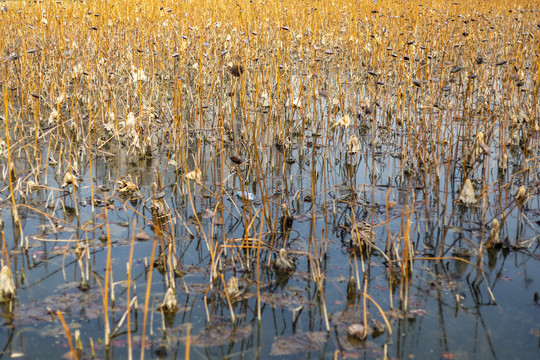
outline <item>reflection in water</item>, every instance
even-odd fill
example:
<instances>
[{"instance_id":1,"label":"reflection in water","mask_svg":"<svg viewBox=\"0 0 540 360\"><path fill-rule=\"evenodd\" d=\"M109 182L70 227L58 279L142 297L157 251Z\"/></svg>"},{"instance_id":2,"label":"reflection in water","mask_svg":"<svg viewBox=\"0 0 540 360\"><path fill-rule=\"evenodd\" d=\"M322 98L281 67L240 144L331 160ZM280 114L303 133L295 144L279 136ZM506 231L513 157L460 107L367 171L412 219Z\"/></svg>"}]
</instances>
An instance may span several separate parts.
<instances>
[{"instance_id":1,"label":"reflection in water","mask_svg":"<svg viewBox=\"0 0 540 360\"><path fill-rule=\"evenodd\" d=\"M428 36L436 29L423 20L423 8L408 13L417 26L413 32L408 16L389 16L374 2L353 10L350 2L284 9L271 1L273 14L265 14L264 3L215 3L214 11L194 19L190 1L173 5L136 4L136 20L121 18L103 2L101 16L89 4L63 12L64 4L33 4L45 8L5 12L1 27L18 35L5 37L2 133L13 142L0 141L2 235L1 262L13 271L17 297L1 302L0 357L57 358L154 358L267 358L271 357L500 359L537 357L540 268L538 234L537 107L535 62L538 37L531 36L538 20L526 10L510 12L500 3L489 20L480 9L449 19L446 8L429 12L443 29L473 45L436 45L448 36ZM492 63L502 40L515 39L519 27L520 46L512 59ZM73 18L88 21L92 36L78 30L67 42L61 24L72 24ZM483 33L488 27L501 32L487 44L468 33ZM239 23L218 21L223 6L232 12ZM282 19L258 30L249 28L279 14ZM527 26L504 27L515 16L527 19ZM30 21L39 13L39 37L35 25L19 26L22 17ZM329 35L315 27L335 22L338 28ZM119 178L141 191L121 193ZM326 14L345 5L332 21ZM470 201L461 201L466 182ZM312 27L295 30L290 21ZM79 56L81 43L89 57ZM12 54L11 47L29 50ZM29 72L26 84L19 74ZM43 46L44 35L53 47ZM161 21L148 22L157 13Z\"/></svg>"}]
</instances>

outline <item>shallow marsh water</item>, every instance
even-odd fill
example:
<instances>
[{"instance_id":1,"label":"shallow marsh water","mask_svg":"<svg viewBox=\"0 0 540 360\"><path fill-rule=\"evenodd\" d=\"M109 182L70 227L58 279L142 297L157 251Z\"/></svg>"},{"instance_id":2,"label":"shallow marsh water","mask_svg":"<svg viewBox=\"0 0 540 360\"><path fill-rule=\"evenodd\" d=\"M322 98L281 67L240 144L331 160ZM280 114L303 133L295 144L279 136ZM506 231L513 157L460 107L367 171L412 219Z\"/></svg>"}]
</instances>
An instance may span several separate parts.
<instances>
[{"instance_id":1,"label":"shallow marsh water","mask_svg":"<svg viewBox=\"0 0 540 360\"><path fill-rule=\"evenodd\" d=\"M165 321L165 332L161 314L155 310L161 302L167 288L163 275L153 272L151 313L146 353L148 358L181 358L184 354L187 327L191 329L191 355L195 358L263 358L307 353L314 358L332 357L336 349L346 358L410 357L425 358L536 358L538 353L540 305L535 297L539 290L540 259L537 240L539 206L537 197L508 213L501 237L510 244L523 242L524 248L488 249L484 255L483 275L472 265L478 260L475 255L464 257L470 264L455 259L415 261L408 285L407 304L399 298L400 284L389 290L388 265L385 258L374 252L360 266L359 253L350 250L350 234L342 226L350 214L348 206L337 201L351 192L345 185L330 185L326 195L319 180L314 201L308 203L301 192L311 194L311 183L295 149L290 155L298 161L287 167L291 208L294 220L287 239L287 248L299 252L309 252L309 237L314 205L317 230L327 237L327 253L321 263L325 301L331 324L331 331L326 331L318 292L310 273L312 269L305 256L297 256L297 271L287 279L278 278L267 262L275 257L269 253L261 263L261 322L257 320L257 299L254 272L224 256L222 265L224 277L237 276L246 293L233 305L237 323L233 328L226 301L217 289L208 294L209 320L202 299L209 283L208 273L209 259L207 244L197 233L197 226L185 195L181 196L181 175L165 170L166 159L159 157L126 166L122 160L95 159L94 185L110 188L101 195L113 194L115 179L127 173L138 179L143 198L130 202L118 197L108 208L115 300L111 315L118 322L125 310L125 268L129 261L130 243L134 240L133 271L139 305L133 328L133 347L136 354L140 349L141 305L147 283L152 242L157 241L144 216L152 218L148 203L152 196L151 183L156 182L156 170L163 172L164 198L176 220L172 228L182 279L177 279L178 313ZM126 358L126 334L113 338L110 351L106 353L98 340L103 337L102 304L99 285L106 262L105 229L88 232L73 230L67 224L81 225L92 219L88 170L82 170L76 203L71 190L56 190L51 198L57 209L44 207L49 194L41 189L29 193L25 202L66 222L64 229L50 230L51 221L32 211L22 209L20 213L25 239L21 248L17 230L13 230L9 205L2 208L7 245L11 254L17 285L17 297L10 310L3 308L3 356L8 357L21 353L28 358L62 357L68 351L65 333L52 312L62 310L72 332L80 329L86 359L90 357L89 338L93 339L98 357ZM387 232L399 233L402 209L414 199L417 210L412 216L411 239L418 258L432 257L442 231L437 216L442 210L436 203L426 204L421 190L410 191L387 175L396 167L390 158L377 159L380 182L369 186L371 164L365 161L369 156L356 157L355 188L363 205L355 208L357 220L373 215L377 224L386 218L384 204L387 191L397 204L390 210L388 227L376 227L377 245L383 249ZM359 296L353 303L347 301L347 282L357 271L367 284L367 292L387 313L394 330L360 342L346 335L347 326L362 321L363 306ZM447 240L448 257L455 246L471 248L486 231L481 225L482 208L457 208ZM260 197L256 184L245 184L256 199L245 204L236 194L241 189L231 180L227 185L229 195L225 203L231 212L225 214L224 225L215 229L214 238L241 239L243 235L242 206L260 209ZM210 229L216 217L212 215L214 203L198 185L191 184L192 198L204 229ZM94 273L88 289L81 290L81 270L76 260L75 238L90 250L89 266ZM326 171L333 184L348 183L341 164L323 167L322 158L317 157L317 172ZM268 191L282 190L281 183L270 170L266 174ZM143 228L150 240L138 241L133 238ZM265 238L264 242L284 243L283 235ZM376 307L368 305L370 317L381 319ZM103 207L96 207L95 218L102 219ZM336 156L331 150L328 162L333 164ZM279 206L274 207L272 217L279 216ZM488 202L496 202L496 193L488 197ZM204 183L215 183L210 173ZM52 187L56 180L51 176L48 182ZM322 204L329 204L326 215ZM201 153L212 151L203 146ZM457 197L455 188L449 196ZM489 286L496 302L489 296Z\"/></svg>"},{"instance_id":2,"label":"shallow marsh water","mask_svg":"<svg viewBox=\"0 0 540 360\"><path fill-rule=\"evenodd\" d=\"M537 359L540 348L540 231L538 113L538 33L535 14L525 7L516 26L505 8L489 21L465 7L467 19L453 25L441 4L433 4L442 34L481 34L465 47L440 44L421 15L413 19L419 29L407 43L379 11L377 3L355 10L363 15L353 21L343 20L344 36L325 36L292 21L277 28L281 43L275 43L275 14L260 15L261 29L244 33L226 22L210 26L192 14L196 2L159 6L152 2L136 9L141 17L118 20L105 3L87 2L68 14L89 26L89 34L71 33L67 42L52 13L66 20L58 3L39 5L51 15L41 17L10 7L3 16L3 31L18 31L29 51L21 52L15 40L6 41L4 67L2 132L12 139L1 143L3 244L2 259L12 270L17 289L15 300L1 304L0 358L43 359L71 357L69 341L79 330L82 349L74 351L81 358L168 358L220 358L296 358ZM521 47L504 50L494 31L488 44L480 27L497 26L508 40L520 35ZM294 273L281 274L274 268L279 249L286 248L297 264ZM21 68L34 68L43 90L39 95L20 77ZM138 34L138 23L159 17L155 32L121 41L125 34ZM178 302L175 314L164 314L158 309L171 286ZM501 223L501 247L487 248L495 218ZM370 324L366 340L347 335L351 324ZM471 180L476 201L463 200L465 179ZM376 249L357 249L361 231L365 245L372 239ZM106 349L105 298L111 338ZM238 292L228 285L233 277L239 281ZM12 212L11 193L16 197L17 215ZM255 2L254 16L267 8ZM45 44L36 27L53 40ZM57 313L62 313L70 333L62 326ZM123 192L129 182L139 191ZM176 32L164 22L179 24ZM127 287L128 267L133 282ZM526 195L515 196L523 185ZM352 276L357 286L347 287ZM12 163L17 176L9 176ZM108 258L111 272L106 282Z\"/></svg>"}]
</instances>

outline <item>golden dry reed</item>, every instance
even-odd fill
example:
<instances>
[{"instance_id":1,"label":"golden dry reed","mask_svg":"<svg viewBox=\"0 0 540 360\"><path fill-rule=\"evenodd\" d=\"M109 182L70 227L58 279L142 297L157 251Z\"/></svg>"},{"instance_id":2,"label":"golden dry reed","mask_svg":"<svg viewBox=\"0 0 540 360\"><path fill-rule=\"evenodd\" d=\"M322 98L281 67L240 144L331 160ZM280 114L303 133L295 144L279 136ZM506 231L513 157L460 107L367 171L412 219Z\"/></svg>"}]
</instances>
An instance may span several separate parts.
<instances>
[{"instance_id":1,"label":"golden dry reed","mask_svg":"<svg viewBox=\"0 0 540 360\"><path fill-rule=\"evenodd\" d=\"M165 158L152 176L151 216L139 216L154 226L155 235L145 297L141 349L145 346L149 310L154 266L164 266L167 289L176 290L175 278L178 262L174 226L184 226L193 238L202 239L210 258L207 295L221 288L234 321L234 299L241 297L229 275L222 273L224 258L246 271L256 270L258 316L260 320L260 267L287 246L294 215L303 203L311 203L309 235L304 250L291 253L305 258L320 298L321 316L328 331L332 328L326 307L324 264L339 206L345 204L350 210L342 226L350 231L354 249L350 261L364 309L364 336L367 332L367 299L372 302L391 333L390 324L381 307L367 292L366 255L378 251L388 263L390 289L399 281L403 311L407 309L408 283L418 257L413 246L418 218L441 214L439 236L432 243L438 261L447 256L449 227L459 206L480 208L482 227L495 223L495 230L486 232L474 247L483 254L483 244L498 243L498 232L508 212L523 205L536 190L515 185L529 175L538 152L540 65L539 1L290 1L111 0L81 1L3 1L0 16L0 82L2 90L0 160L21 247L25 244L18 209L33 210L49 220L87 232L101 228L106 232L107 266L103 274L104 342L109 346L113 325L108 315L115 302L111 254L112 248L107 210L103 218L94 215L96 184L90 180L92 224L72 224L24 203L25 194L39 188L53 195L62 189L71 191L77 220L85 169L97 174L95 158L118 161L120 172L128 170L126 164L142 159ZM161 175L168 167L178 174L175 188L194 215L189 224L163 201ZM135 178L119 173L115 190L126 211L137 212L125 197L142 197ZM128 267L126 311L130 349L132 341L130 312L135 302L131 269L136 236L132 240ZM230 238L221 228L234 211L243 227L241 238ZM518 152L526 155L523 168L511 176L507 174L509 158ZM386 181L406 190L398 200L392 192L376 194L375 187ZM303 189L293 182L289 163L301 162ZM209 213L198 212L196 195L214 199ZM259 207L251 206L249 183L258 189ZM59 313L73 357L77 357L69 330ZM495 196L498 206L494 213L487 211L487 196ZM90 258L81 257L80 264L89 278ZM329 198L341 187L350 191L341 198ZM51 199L52 208L65 208L65 203ZM188 331L185 357L189 357L191 336ZM242 204L227 201L236 196L237 189ZM376 237L384 230L386 245ZM360 212L366 215L363 222L355 216ZM203 217L211 217L210 225L204 225ZM388 224L397 219L398 230ZM476 264L481 273L483 259ZM506 178L507 186L496 182Z\"/></svg>"}]
</instances>

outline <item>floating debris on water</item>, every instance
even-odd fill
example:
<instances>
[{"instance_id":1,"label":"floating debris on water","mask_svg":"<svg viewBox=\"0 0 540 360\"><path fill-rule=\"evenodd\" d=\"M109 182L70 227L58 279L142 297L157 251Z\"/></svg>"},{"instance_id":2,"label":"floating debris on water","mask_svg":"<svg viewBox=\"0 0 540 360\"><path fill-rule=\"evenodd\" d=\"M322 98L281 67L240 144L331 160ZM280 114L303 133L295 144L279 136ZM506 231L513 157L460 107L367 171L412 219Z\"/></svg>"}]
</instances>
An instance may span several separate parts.
<instances>
[{"instance_id":1,"label":"floating debris on water","mask_svg":"<svg viewBox=\"0 0 540 360\"><path fill-rule=\"evenodd\" d=\"M255 199L255 195L246 191L239 191L236 193L237 197L250 201L256 200Z\"/></svg>"}]
</instances>

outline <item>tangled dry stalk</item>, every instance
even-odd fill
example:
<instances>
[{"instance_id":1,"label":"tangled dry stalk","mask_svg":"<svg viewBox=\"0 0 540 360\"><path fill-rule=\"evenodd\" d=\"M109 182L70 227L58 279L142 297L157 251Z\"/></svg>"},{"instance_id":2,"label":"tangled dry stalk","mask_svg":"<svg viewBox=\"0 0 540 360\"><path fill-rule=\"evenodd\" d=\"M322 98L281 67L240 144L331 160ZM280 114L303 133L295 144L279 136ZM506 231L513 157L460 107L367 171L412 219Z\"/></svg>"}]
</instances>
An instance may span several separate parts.
<instances>
[{"instance_id":1,"label":"tangled dry stalk","mask_svg":"<svg viewBox=\"0 0 540 360\"><path fill-rule=\"evenodd\" d=\"M21 248L38 239L30 236L21 214L37 216L57 233L68 227L74 231L65 243L75 246L84 288L95 278L103 297L105 344L109 345L113 332L108 316L115 302L110 215L119 209L152 227L154 241L148 264L141 349L145 343L154 269L159 270L168 293L162 306L172 313L179 309L174 300L177 282L189 293L182 271L184 248L177 235L181 233L204 244L209 276L204 299L208 321L212 315L206 301L210 294L221 294L235 322L234 303L244 298L231 268L243 270L256 282L259 321L261 314L261 266L270 265L275 257L288 268L281 275L296 271L288 253L304 260L316 285L326 330L332 330L326 308L324 262L337 230L346 232L350 240L351 267L364 308L364 338L368 331L366 298L373 302L391 334L390 323L378 303L367 293L366 256L380 256L386 261L390 290L398 283L406 312L408 282L418 260L449 258L455 247L449 232L464 212L481 224L480 234L468 244L477 256L478 278L483 276L483 254L487 247L501 245L499 234L509 213L521 208L538 190L539 74L540 30L537 0L496 2L394 1L361 2L345 1L169 1L83 1L2 2L0 33L3 136L0 146L4 202L10 203L14 242ZM131 350L131 313L136 305L131 272L135 242L145 238L133 224L126 275L127 293L125 314ZM107 254L106 270L94 269L90 257L91 241L101 231ZM295 222L301 217L310 221L301 245L290 246ZM146 162L154 173L137 172L136 166ZM426 246L420 251L414 238L421 233ZM4 243L3 258L9 257ZM173 192L176 204L168 200Z\"/></svg>"}]
</instances>

